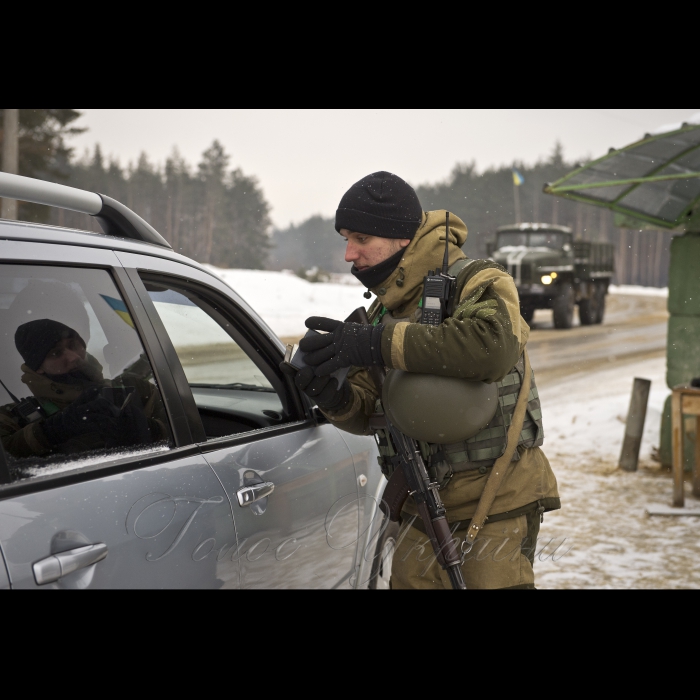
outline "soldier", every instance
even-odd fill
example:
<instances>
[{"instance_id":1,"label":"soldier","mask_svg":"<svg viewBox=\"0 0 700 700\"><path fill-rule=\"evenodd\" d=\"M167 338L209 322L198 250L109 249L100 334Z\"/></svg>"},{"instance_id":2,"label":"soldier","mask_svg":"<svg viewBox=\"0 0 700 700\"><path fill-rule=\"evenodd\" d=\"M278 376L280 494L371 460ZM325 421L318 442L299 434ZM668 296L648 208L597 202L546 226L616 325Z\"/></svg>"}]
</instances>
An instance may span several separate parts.
<instances>
[{"instance_id":1,"label":"soldier","mask_svg":"<svg viewBox=\"0 0 700 700\"><path fill-rule=\"evenodd\" d=\"M376 172L358 181L344 194L336 213L335 228L347 243L345 260L353 264L350 272L378 297L369 309L370 326L316 317L307 318L306 327L327 333L302 339L300 345L310 366L298 372L294 381L338 428L356 434L369 434L369 418L379 408L377 391L366 368L375 365L411 372L497 384L500 407L490 422L473 437L457 443L419 442L420 447L432 477L441 484L441 495L456 539L468 529L493 464L506 449L506 433L521 383L529 327L520 315L518 294L512 278L501 266L489 260L468 260L462 250L468 228L458 217L451 215L449 258L450 273L457 276L453 315L436 328L420 324L424 277L430 269L440 269L445 243L445 211L424 212L414 190L400 178L388 172ZM533 564L542 513L561 507L555 476L541 448L543 432L539 399L533 376L526 417L515 452L478 540L461 565L467 588L534 588ZM447 576L436 562L411 497L402 512L404 527L392 564L391 588L450 588ZM377 433L384 475L391 472L386 434ZM341 387L329 374L342 367L352 367ZM409 410L420 412L420 396ZM431 381L427 381L423 390L431 392Z\"/></svg>"},{"instance_id":2,"label":"soldier","mask_svg":"<svg viewBox=\"0 0 700 700\"><path fill-rule=\"evenodd\" d=\"M73 454L98 449L146 444L165 439L168 435L162 403L155 387L143 378L127 373L111 381L103 378L101 365L87 352L85 342L75 330L60 322L49 319L40 319L20 325L15 334L15 344L24 361L22 379L37 400L41 410L31 415L32 420L26 420L16 402L0 407L0 438L6 451L16 459L48 456L54 453Z\"/></svg>"}]
</instances>

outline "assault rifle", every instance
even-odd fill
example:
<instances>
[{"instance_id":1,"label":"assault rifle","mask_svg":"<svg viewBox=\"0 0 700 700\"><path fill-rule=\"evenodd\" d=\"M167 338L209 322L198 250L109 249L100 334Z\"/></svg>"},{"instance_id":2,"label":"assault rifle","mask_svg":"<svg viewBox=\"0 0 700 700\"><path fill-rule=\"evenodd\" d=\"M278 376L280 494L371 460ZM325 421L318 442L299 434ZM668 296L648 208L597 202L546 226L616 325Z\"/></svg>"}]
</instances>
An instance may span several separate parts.
<instances>
[{"instance_id":1,"label":"assault rifle","mask_svg":"<svg viewBox=\"0 0 700 700\"><path fill-rule=\"evenodd\" d=\"M461 571L461 559L454 542L446 516L446 510L438 492L438 484L431 480L416 441L408 437L394 427L386 414L375 417L373 427L386 429L394 448L395 456L391 458L394 467L394 471L386 487L380 506L385 514L394 522L399 520L402 507L409 495L413 496L439 565L447 571L453 589L467 589ZM384 379L384 370L376 365L368 368L380 398ZM347 321L369 324L367 313L363 306L353 312Z\"/></svg>"}]
</instances>

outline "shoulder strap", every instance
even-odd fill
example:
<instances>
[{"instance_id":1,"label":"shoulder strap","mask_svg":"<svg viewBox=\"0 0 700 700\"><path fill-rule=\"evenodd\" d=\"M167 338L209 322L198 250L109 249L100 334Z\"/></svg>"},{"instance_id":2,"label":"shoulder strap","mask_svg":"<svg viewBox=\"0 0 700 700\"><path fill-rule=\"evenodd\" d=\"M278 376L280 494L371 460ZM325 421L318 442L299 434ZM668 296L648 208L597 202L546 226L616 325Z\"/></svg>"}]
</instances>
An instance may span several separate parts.
<instances>
[{"instance_id":1,"label":"shoulder strap","mask_svg":"<svg viewBox=\"0 0 700 700\"><path fill-rule=\"evenodd\" d=\"M479 272L486 269L497 269L506 271L502 266L493 261L485 259L475 259L463 258L454 263L449 270L449 274L456 278L453 290L447 306L448 317L452 315L459 301L463 289L468 279L469 279Z\"/></svg>"},{"instance_id":2,"label":"shoulder strap","mask_svg":"<svg viewBox=\"0 0 700 700\"><path fill-rule=\"evenodd\" d=\"M502 456L497 459L488 478L462 546L463 553L468 553L481 530L486 520L517 446L523 426L530 390L532 373L529 358L526 350L524 350L524 374L523 379L510 426L508 430L506 449Z\"/></svg>"},{"instance_id":3,"label":"shoulder strap","mask_svg":"<svg viewBox=\"0 0 700 700\"><path fill-rule=\"evenodd\" d=\"M447 273L456 279L451 294L447 304L447 315L451 317L459 299L468 274L468 270L476 260L466 258L462 258L451 265Z\"/></svg>"},{"instance_id":4,"label":"shoulder strap","mask_svg":"<svg viewBox=\"0 0 700 700\"><path fill-rule=\"evenodd\" d=\"M373 325L376 319L380 316L383 306L379 298L375 298L375 299L370 306L367 312L368 319L369 323Z\"/></svg>"},{"instance_id":5,"label":"shoulder strap","mask_svg":"<svg viewBox=\"0 0 700 700\"><path fill-rule=\"evenodd\" d=\"M448 274L454 277L457 277L461 271L473 262L473 260L466 257L458 260L448 269Z\"/></svg>"}]
</instances>

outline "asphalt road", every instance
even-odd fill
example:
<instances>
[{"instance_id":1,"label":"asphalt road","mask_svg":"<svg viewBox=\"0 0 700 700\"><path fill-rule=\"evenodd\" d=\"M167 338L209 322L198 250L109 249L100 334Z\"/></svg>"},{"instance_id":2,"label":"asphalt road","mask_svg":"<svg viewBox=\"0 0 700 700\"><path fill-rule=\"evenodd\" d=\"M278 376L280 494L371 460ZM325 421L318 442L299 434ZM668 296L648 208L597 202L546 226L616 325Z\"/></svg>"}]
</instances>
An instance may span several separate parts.
<instances>
[{"instance_id":1,"label":"asphalt road","mask_svg":"<svg viewBox=\"0 0 700 700\"><path fill-rule=\"evenodd\" d=\"M580 373L633 360L664 355L666 346L667 324L666 298L661 297L614 294L607 297L607 309L603 324L590 326L579 326L577 311L574 328L563 330L553 329L551 310L538 310L533 320L528 348L532 364L539 384L559 378L567 373Z\"/></svg>"}]
</instances>

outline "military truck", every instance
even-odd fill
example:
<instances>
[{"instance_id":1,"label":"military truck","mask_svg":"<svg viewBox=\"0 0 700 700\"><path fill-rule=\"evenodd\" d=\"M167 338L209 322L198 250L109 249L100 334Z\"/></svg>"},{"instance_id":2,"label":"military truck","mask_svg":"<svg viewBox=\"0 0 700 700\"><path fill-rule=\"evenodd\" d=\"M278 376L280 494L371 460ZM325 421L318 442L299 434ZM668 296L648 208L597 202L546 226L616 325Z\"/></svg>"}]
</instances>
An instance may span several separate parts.
<instances>
[{"instance_id":1,"label":"military truck","mask_svg":"<svg viewBox=\"0 0 700 700\"><path fill-rule=\"evenodd\" d=\"M599 324L603 321L607 291L614 269L614 253L612 244L573 240L572 228L544 223L524 223L498 227L496 241L487 245L488 255L506 269L513 277L519 292L522 317L530 323L537 308L552 308L555 329L572 327L575 303L579 305L579 318L582 325Z\"/></svg>"}]
</instances>

